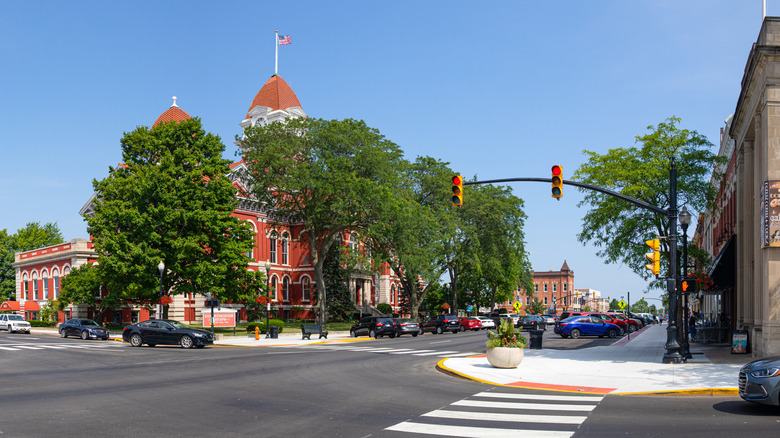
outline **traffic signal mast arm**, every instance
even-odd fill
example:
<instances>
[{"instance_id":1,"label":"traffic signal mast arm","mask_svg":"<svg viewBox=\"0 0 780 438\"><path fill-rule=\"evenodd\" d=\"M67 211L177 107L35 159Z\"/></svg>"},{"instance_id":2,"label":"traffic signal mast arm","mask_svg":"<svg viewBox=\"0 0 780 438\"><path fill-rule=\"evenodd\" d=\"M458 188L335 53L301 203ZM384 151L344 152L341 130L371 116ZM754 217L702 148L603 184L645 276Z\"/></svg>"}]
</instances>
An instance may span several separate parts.
<instances>
[{"instance_id":1,"label":"traffic signal mast arm","mask_svg":"<svg viewBox=\"0 0 780 438\"><path fill-rule=\"evenodd\" d=\"M562 180L563 184L584 188L600 192L626 201L645 209L667 216L670 213L665 209L649 204L645 202L604 188L584 183L574 181ZM550 183L552 178L509 178L507 179L502 179L467 182L463 182L463 185L487 184L511 182L539 182Z\"/></svg>"}]
</instances>

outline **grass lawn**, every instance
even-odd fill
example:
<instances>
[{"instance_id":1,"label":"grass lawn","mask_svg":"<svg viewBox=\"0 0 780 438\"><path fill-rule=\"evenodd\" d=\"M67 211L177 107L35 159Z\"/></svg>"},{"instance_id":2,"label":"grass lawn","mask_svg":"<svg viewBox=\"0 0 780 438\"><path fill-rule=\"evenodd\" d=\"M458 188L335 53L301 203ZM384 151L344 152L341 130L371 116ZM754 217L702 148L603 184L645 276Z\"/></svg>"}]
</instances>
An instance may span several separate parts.
<instances>
[{"instance_id":1,"label":"grass lawn","mask_svg":"<svg viewBox=\"0 0 780 438\"><path fill-rule=\"evenodd\" d=\"M300 332L300 326L314 324L311 322L289 321L291 322L285 322L283 333L296 333ZM331 322L327 324L326 329L329 331L349 331L354 322L346 321L344 322ZM232 336L234 331L232 327L214 327L214 333ZM242 336L247 334L246 329L248 323L239 323L235 329L236 336ZM199 324L189 324L190 327L210 331L211 327L207 325L205 327Z\"/></svg>"}]
</instances>

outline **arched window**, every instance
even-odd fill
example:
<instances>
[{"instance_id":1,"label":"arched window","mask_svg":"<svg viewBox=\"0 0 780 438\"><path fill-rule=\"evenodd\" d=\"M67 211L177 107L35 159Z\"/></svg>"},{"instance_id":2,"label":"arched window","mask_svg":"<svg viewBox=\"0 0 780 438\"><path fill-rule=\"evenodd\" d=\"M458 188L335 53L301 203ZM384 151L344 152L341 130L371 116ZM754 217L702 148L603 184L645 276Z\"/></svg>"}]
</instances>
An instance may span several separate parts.
<instances>
[{"instance_id":1,"label":"arched window","mask_svg":"<svg viewBox=\"0 0 780 438\"><path fill-rule=\"evenodd\" d=\"M350 250L355 251L357 250L357 239L355 234L353 232L351 235L350 233L349 244Z\"/></svg>"},{"instance_id":2,"label":"arched window","mask_svg":"<svg viewBox=\"0 0 780 438\"><path fill-rule=\"evenodd\" d=\"M43 272L42 270L42 276L43 294L42 299L48 299L48 295L49 287L48 282L49 284L48 277L48 271L44 270Z\"/></svg>"},{"instance_id":3,"label":"arched window","mask_svg":"<svg viewBox=\"0 0 780 438\"><path fill-rule=\"evenodd\" d=\"M277 241L276 236L271 236L269 239L270 250L269 257L270 262L274 264L277 263Z\"/></svg>"},{"instance_id":4,"label":"arched window","mask_svg":"<svg viewBox=\"0 0 780 438\"><path fill-rule=\"evenodd\" d=\"M247 257L254 261L254 252L256 237L256 228L254 223L250 220L246 221L250 224L252 231L252 244L249 250L245 253Z\"/></svg>"},{"instance_id":5,"label":"arched window","mask_svg":"<svg viewBox=\"0 0 780 438\"><path fill-rule=\"evenodd\" d=\"M310 292L311 294L310 285L310 281L308 277L303 277L302 280L302 300L305 301L310 301Z\"/></svg>"},{"instance_id":6,"label":"arched window","mask_svg":"<svg viewBox=\"0 0 780 438\"><path fill-rule=\"evenodd\" d=\"M39 293L38 277L37 273L34 272L32 275L33 289L33 299L35 300L39 299L38 295Z\"/></svg>"},{"instance_id":7,"label":"arched window","mask_svg":"<svg viewBox=\"0 0 780 438\"><path fill-rule=\"evenodd\" d=\"M284 234L282 238L282 264L284 265L288 265L289 263L289 234Z\"/></svg>"},{"instance_id":8,"label":"arched window","mask_svg":"<svg viewBox=\"0 0 780 438\"><path fill-rule=\"evenodd\" d=\"M60 283L59 272L58 268L54 268L52 272L53 280L53 298L55 301L58 297L60 292Z\"/></svg>"},{"instance_id":9,"label":"arched window","mask_svg":"<svg viewBox=\"0 0 780 438\"><path fill-rule=\"evenodd\" d=\"M271 280L271 289L272 300L276 301L277 299L278 301L277 281L277 277L272 277Z\"/></svg>"},{"instance_id":10,"label":"arched window","mask_svg":"<svg viewBox=\"0 0 780 438\"><path fill-rule=\"evenodd\" d=\"M283 278L282 287L283 297L283 301L288 302L290 301L289 292L289 277L284 276L286 277Z\"/></svg>"},{"instance_id":11,"label":"arched window","mask_svg":"<svg viewBox=\"0 0 780 438\"><path fill-rule=\"evenodd\" d=\"M390 304L396 304L396 286L394 285L391 286L390 300Z\"/></svg>"},{"instance_id":12,"label":"arched window","mask_svg":"<svg viewBox=\"0 0 780 438\"><path fill-rule=\"evenodd\" d=\"M29 300L30 298L30 293L28 280L28 276L26 273L23 275L22 288L23 286L22 294L21 298L24 300Z\"/></svg>"}]
</instances>

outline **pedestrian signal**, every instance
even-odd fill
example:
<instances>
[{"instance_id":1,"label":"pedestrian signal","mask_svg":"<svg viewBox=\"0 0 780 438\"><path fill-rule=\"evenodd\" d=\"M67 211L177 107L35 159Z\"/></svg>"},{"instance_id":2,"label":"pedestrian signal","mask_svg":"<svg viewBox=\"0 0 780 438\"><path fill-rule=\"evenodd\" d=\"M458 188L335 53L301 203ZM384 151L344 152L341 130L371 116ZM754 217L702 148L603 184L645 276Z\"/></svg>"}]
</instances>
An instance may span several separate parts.
<instances>
[{"instance_id":1,"label":"pedestrian signal","mask_svg":"<svg viewBox=\"0 0 780 438\"><path fill-rule=\"evenodd\" d=\"M463 205L463 180L461 175L456 175L452 177L452 202L454 206L459 206Z\"/></svg>"},{"instance_id":2,"label":"pedestrian signal","mask_svg":"<svg viewBox=\"0 0 780 438\"><path fill-rule=\"evenodd\" d=\"M647 240L646 244L654 251L646 254L646 259L652 263L645 265L646 269L650 270L654 275L659 275L660 269L660 252L659 254L660 243L659 239L655 239L651 240Z\"/></svg>"},{"instance_id":3,"label":"pedestrian signal","mask_svg":"<svg viewBox=\"0 0 780 438\"><path fill-rule=\"evenodd\" d=\"M562 174L562 167L559 165L555 165L551 167L552 178L551 176L552 188L552 197L558 199L562 198L562 187L563 183Z\"/></svg>"},{"instance_id":4,"label":"pedestrian signal","mask_svg":"<svg viewBox=\"0 0 780 438\"><path fill-rule=\"evenodd\" d=\"M695 279L687 278L683 278L681 282L680 289L683 293L693 293L697 292L697 283Z\"/></svg>"}]
</instances>

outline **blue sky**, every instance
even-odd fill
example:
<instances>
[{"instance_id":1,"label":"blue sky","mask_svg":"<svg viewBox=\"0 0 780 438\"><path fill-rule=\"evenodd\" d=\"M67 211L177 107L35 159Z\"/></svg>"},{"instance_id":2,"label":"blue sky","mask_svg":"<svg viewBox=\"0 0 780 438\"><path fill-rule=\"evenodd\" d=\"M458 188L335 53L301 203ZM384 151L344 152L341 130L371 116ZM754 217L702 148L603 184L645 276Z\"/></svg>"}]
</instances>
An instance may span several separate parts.
<instances>
[{"instance_id":1,"label":"blue sky","mask_svg":"<svg viewBox=\"0 0 780 438\"><path fill-rule=\"evenodd\" d=\"M361 118L399 145L410 159L426 154L446 161L468 178L549 177L550 165L562 164L566 180L584 161L583 149L604 153L610 148L633 146L635 136L672 115L682 118L682 128L697 130L717 146L725 118L735 110L746 59L761 26L762 0L623 0L497 1L489 2L396 0L392 2L346 1L245 2L167 1L104 2L19 1L0 4L0 43L2 98L0 102L0 228L13 233L30 221L58 223L66 240L87 236L86 225L77 212L92 194L92 179L105 177L109 167L121 161L120 138L140 125L150 126L177 95L180 108L202 119L205 129L220 136L227 147L226 158L236 160L233 142L253 97L274 71L274 30L291 35L292 45L279 47L279 74L289 83L309 116L328 119ZM575 287L596 289L613 298L631 293L633 302L645 289L647 284L625 266L603 264L595 249L576 242L584 211L576 206L583 197L570 185L559 202L551 198L549 184L517 183L511 186L524 201L528 217L525 232L534 270L559 270L565 259L575 274ZM768 15L780 15L780 1L768 0ZM662 291L651 291L645 296L658 298Z\"/></svg>"}]
</instances>

